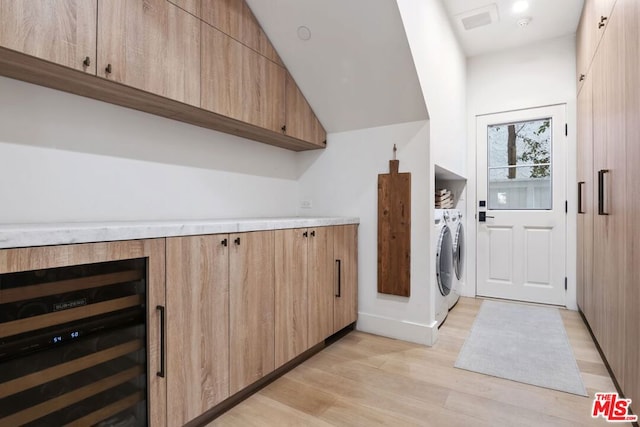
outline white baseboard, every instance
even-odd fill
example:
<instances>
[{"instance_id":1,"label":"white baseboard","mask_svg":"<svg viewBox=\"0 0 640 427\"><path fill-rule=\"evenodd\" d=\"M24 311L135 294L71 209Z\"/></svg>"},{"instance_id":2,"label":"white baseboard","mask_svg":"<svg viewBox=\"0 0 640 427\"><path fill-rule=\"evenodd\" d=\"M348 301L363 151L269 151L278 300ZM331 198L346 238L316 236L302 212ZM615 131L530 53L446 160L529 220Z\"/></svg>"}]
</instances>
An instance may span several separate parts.
<instances>
[{"instance_id":1,"label":"white baseboard","mask_svg":"<svg viewBox=\"0 0 640 427\"><path fill-rule=\"evenodd\" d=\"M431 346L436 342L438 334L437 324L435 321L431 324L423 324L395 319L385 317L366 313L359 312L356 329L360 331L387 337L411 342L424 345Z\"/></svg>"}]
</instances>

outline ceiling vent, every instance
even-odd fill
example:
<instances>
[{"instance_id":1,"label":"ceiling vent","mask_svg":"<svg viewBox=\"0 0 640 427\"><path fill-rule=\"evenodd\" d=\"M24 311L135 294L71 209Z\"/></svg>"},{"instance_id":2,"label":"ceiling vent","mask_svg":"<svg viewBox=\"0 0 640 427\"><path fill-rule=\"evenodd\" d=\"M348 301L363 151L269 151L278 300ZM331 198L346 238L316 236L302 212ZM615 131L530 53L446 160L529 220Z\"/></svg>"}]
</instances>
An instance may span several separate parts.
<instances>
[{"instance_id":1,"label":"ceiling vent","mask_svg":"<svg viewBox=\"0 0 640 427\"><path fill-rule=\"evenodd\" d=\"M459 14L455 16L457 21L462 28L467 31L476 28L492 24L498 21L498 11L497 6L495 3L483 7Z\"/></svg>"}]
</instances>

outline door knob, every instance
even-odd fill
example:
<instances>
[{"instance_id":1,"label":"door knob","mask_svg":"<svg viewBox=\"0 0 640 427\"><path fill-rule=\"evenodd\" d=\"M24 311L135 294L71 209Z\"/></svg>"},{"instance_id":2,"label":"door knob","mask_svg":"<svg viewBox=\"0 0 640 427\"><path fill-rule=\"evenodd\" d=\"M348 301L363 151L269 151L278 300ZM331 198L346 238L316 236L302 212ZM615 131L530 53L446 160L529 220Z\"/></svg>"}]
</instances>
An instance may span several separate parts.
<instances>
[{"instance_id":1,"label":"door knob","mask_svg":"<svg viewBox=\"0 0 640 427\"><path fill-rule=\"evenodd\" d=\"M489 218L494 218L494 216L490 216L486 215L486 212L482 211L480 213L479 211L479 216L478 218L479 222L486 222L486 219Z\"/></svg>"}]
</instances>

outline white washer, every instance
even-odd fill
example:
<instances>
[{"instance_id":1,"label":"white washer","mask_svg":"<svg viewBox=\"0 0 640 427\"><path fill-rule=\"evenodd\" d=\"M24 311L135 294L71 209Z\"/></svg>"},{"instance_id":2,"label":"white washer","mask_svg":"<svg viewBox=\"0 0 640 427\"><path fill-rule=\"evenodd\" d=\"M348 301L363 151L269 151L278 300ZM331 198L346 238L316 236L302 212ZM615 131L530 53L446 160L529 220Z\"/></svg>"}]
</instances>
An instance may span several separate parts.
<instances>
[{"instance_id":1,"label":"white washer","mask_svg":"<svg viewBox=\"0 0 640 427\"><path fill-rule=\"evenodd\" d=\"M435 284L435 317L438 328L442 325L448 313L448 306L447 297L450 293L453 280L455 275L453 267L453 239L451 231L447 225L447 220L449 215L446 210L435 209L435 216L434 242L436 255L435 260L436 283Z\"/></svg>"},{"instance_id":2,"label":"white washer","mask_svg":"<svg viewBox=\"0 0 640 427\"><path fill-rule=\"evenodd\" d=\"M462 213L458 210L448 210L448 217L447 224L451 231L453 238L452 259L454 272L451 291L447 297L448 309L453 308L458 301L460 296L464 267L464 253L465 249L464 242L464 230L462 218Z\"/></svg>"}]
</instances>

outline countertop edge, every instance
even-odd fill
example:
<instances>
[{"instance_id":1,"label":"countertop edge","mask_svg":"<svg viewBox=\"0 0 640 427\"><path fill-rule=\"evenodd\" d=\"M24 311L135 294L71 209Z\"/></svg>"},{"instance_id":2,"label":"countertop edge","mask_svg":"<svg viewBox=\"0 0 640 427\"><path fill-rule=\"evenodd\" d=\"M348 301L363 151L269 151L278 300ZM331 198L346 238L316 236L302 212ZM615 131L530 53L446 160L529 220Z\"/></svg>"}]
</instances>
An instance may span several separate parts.
<instances>
[{"instance_id":1,"label":"countertop edge","mask_svg":"<svg viewBox=\"0 0 640 427\"><path fill-rule=\"evenodd\" d=\"M0 249L23 248L29 247L133 240L197 235L218 234L298 228L356 224L361 221L356 217L284 217L282 218L256 218L205 220L189 220L118 222L93 222L34 224L22 224L0 225Z\"/></svg>"}]
</instances>

